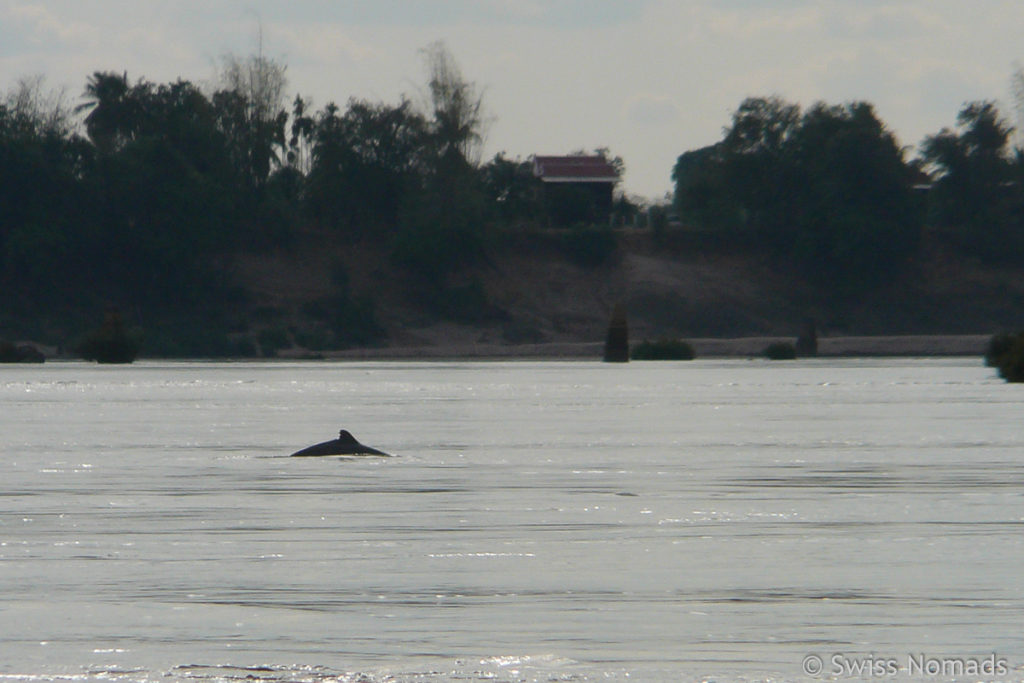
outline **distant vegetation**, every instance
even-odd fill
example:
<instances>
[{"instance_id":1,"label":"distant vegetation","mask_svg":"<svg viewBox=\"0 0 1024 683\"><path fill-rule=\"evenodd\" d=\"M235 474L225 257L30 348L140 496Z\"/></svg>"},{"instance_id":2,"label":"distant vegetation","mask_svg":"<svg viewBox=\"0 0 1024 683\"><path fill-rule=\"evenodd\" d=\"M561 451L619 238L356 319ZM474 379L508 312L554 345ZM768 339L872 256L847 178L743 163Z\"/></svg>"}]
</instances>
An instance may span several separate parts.
<instances>
[{"instance_id":1,"label":"distant vegetation","mask_svg":"<svg viewBox=\"0 0 1024 683\"><path fill-rule=\"evenodd\" d=\"M189 80L155 83L120 72L96 72L87 77L81 99L74 106L45 90L41 79L23 79L0 102L0 334L69 347L95 325L99 311L116 306L128 327L145 329L145 353L161 355L270 355L294 343L313 350L382 343L385 337L372 292L353 292L344 273L335 278L336 295L309 305L309 326L294 330L275 320L257 321L247 312L251 294L230 280L223 265L240 253L287 251L304 240L327 238L358 253L366 245L390 255L389 267L426 317L471 323L499 316L480 281L468 273L514 237L558 250L567 260L588 268L608 263L617 249L617 230L608 225L562 225L545 208L530 162L500 154L482 164L478 159L486 116L480 89L465 79L443 44L424 49L427 75L425 104L373 102L354 98L315 109L305 97L288 98L284 65L261 56L226 59L212 88L201 88ZM664 210L651 212L650 238L661 245L673 230L693 244L757 254L815 284L826 301L838 305L898 276L918 253L926 226L964 256L986 263L1024 267L1024 153L1010 146L1010 127L991 102L968 103L959 114L956 127L928 136L912 161L868 103L817 104L806 111L772 96L741 102L720 142L681 154L672 172L676 187L672 221ZM645 222L635 203L620 196L613 219Z\"/></svg>"},{"instance_id":2,"label":"distant vegetation","mask_svg":"<svg viewBox=\"0 0 1024 683\"><path fill-rule=\"evenodd\" d=\"M963 254L988 261L1024 265L1024 152L1010 147L1011 128L990 102L970 103L959 113L956 130L945 129L923 141L920 158L908 162L903 149L867 102L839 105L817 104L805 111L776 97L747 99L739 106L721 142L680 155L674 169L675 203L682 220L712 237L764 251L818 284L835 299L851 298L896 276L916 254L926 225L946 235Z\"/></svg>"},{"instance_id":3,"label":"distant vegetation","mask_svg":"<svg viewBox=\"0 0 1024 683\"><path fill-rule=\"evenodd\" d=\"M465 79L443 44L424 49L427 70L426 105L418 107L405 97L395 104L350 99L343 108L331 101L316 111L299 95L286 107L285 66L262 56L226 59L213 89L206 90L185 79L165 84L130 78L126 72L96 72L88 77L80 104L73 107L44 90L41 79L24 79L0 101L0 287L0 331L59 343L83 333L97 312L114 305L147 331L147 348L156 354L227 355L243 352L271 354L293 340L264 328L261 338L239 343L237 312L248 296L225 278L222 266L234 253L288 249L311 232L358 249L364 242L389 251L396 274L406 279L409 295L431 315L469 322L493 314L481 285L457 276L482 259L494 229L544 224L543 201L529 162L500 155L482 165L477 160L485 118L480 89ZM300 333L312 348L378 343L383 335L370 298L350 292L343 277L334 298L317 306L314 329ZM615 246L610 231L583 226L563 238L568 257L583 263L600 263Z\"/></svg>"}]
</instances>

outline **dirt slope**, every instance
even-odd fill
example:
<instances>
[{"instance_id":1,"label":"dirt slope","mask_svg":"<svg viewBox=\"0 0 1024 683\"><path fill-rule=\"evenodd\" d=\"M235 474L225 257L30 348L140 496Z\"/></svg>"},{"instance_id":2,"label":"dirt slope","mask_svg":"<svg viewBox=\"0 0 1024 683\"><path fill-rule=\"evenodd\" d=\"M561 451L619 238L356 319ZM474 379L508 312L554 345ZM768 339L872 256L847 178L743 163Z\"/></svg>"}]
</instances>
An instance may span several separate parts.
<instances>
[{"instance_id":1,"label":"dirt slope","mask_svg":"<svg viewBox=\"0 0 1024 683\"><path fill-rule=\"evenodd\" d=\"M239 257L232 266L235 279L252 294L253 319L299 329L308 323L309 305L327 300L338 292L336 273L342 265L354 296L369 296L387 333L387 346L394 349L551 344L571 345L600 343L615 301L625 301L633 340L665 336L699 338L796 336L804 317L815 317L823 336L989 334L998 329L1024 327L1024 270L986 268L931 249L897 281L875 289L841 307L834 306L803 281L756 255L716 253L657 248L646 233L620 234L618 249L604 264L589 268L571 262L560 251L528 243L492 250L486 263L469 269L464 276L480 281L497 314L469 324L440 320L416 303L415 284L393 270L386 250L378 246L333 244L309 238L287 252Z\"/></svg>"}]
</instances>

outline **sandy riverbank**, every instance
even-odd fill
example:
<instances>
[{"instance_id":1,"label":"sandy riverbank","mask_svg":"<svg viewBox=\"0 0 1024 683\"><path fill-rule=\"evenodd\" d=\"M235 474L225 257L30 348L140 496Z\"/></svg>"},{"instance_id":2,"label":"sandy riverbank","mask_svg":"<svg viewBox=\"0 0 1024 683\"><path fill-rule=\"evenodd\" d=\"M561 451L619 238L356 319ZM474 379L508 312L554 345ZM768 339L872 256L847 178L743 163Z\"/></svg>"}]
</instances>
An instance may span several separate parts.
<instances>
[{"instance_id":1,"label":"sandy riverbank","mask_svg":"<svg viewBox=\"0 0 1024 683\"><path fill-rule=\"evenodd\" d=\"M601 359L603 349L602 342L586 343L504 344L461 344L353 349L325 354L327 358L379 360L451 360L554 359L577 360ZM916 336L819 337L819 357L878 357L983 356L990 335L930 335ZM746 337L726 339L701 338L689 340L700 358L759 357L765 347L773 341L794 341L777 337Z\"/></svg>"}]
</instances>

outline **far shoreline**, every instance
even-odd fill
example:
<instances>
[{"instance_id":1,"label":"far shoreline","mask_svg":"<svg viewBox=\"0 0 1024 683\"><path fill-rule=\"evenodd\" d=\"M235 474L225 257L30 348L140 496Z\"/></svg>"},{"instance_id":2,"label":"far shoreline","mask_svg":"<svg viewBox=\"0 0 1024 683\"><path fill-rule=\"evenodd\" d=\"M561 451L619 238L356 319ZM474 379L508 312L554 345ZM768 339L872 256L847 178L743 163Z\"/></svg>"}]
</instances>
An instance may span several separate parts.
<instances>
[{"instance_id":1,"label":"far shoreline","mask_svg":"<svg viewBox=\"0 0 1024 683\"><path fill-rule=\"evenodd\" d=\"M341 350L317 351L301 348L286 349L271 357L172 357L139 355L139 361L355 361L433 361L446 362L469 361L599 361L603 358L604 342L550 342L537 344L451 343L352 348ZM984 357L992 335L895 335L891 336L851 336L819 337L817 358L907 358ZM760 358L768 344L778 342L795 342L794 338L779 336L753 336L730 338L693 338L683 339L693 346L698 359ZM46 361L72 361L80 359L58 353L56 346L32 345L45 355Z\"/></svg>"},{"instance_id":2,"label":"far shoreline","mask_svg":"<svg viewBox=\"0 0 1024 683\"><path fill-rule=\"evenodd\" d=\"M327 360L599 360L603 354L603 342L552 342L536 344L451 344L361 348L313 353L296 350L279 354L282 359L313 358ZM888 357L983 357L991 335L900 335L896 336L847 336L818 338L818 358ZM795 340L776 336L731 338L696 338L686 339L694 348L698 358L741 358L760 357L769 343Z\"/></svg>"}]
</instances>

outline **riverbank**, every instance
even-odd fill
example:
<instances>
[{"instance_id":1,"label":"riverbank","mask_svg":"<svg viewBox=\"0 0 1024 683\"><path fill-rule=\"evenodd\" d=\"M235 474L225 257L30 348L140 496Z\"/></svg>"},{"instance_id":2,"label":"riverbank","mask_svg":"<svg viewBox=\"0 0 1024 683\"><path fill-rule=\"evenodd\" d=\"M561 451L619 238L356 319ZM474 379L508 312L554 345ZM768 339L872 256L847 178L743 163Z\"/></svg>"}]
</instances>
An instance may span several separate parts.
<instances>
[{"instance_id":1,"label":"riverbank","mask_svg":"<svg viewBox=\"0 0 1024 683\"><path fill-rule=\"evenodd\" d=\"M646 233L622 232L615 252L600 264L578 264L546 241L509 240L459 277L455 294L479 294L480 311L456 319L445 317L416 297L408 279L393 274L387 255L372 244L355 247L311 240L290 250L237 260L231 273L252 299L235 327L244 332L256 352L295 358L318 356L329 358L408 359L600 358L611 311L617 303L626 306L632 343L663 338L682 338L693 344L699 357L754 357L772 341L794 341L808 318L817 321L820 356L947 356L982 355L991 332L1024 328L1024 269L985 267L958 257L934 240L897 280L883 283L848 300L835 302L793 273L761 254L672 243L656 245ZM345 271L351 300L371 302L375 323L382 331L380 348L336 350L329 312L336 309L332 274L340 268ZM280 340L270 349L265 341Z\"/></svg>"},{"instance_id":2,"label":"riverbank","mask_svg":"<svg viewBox=\"0 0 1024 683\"><path fill-rule=\"evenodd\" d=\"M772 258L754 252L671 242L662 245L643 232L617 232L617 249L599 264L582 264L566 256L549 234L536 239L506 237L485 258L446 283L446 295L421 296L422 284L395 269L386 246L373 242L349 244L317 231L289 248L236 255L224 265L224 277L240 297L230 308L192 316L156 308L125 307L123 313L143 335L141 357L194 358L240 357L409 359L600 358L611 313L617 304L626 307L631 340L684 339L693 344L699 357L754 357L771 341L794 340L810 319L816 321L821 356L937 356L982 355L991 333L1024 329L1024 267L986 266L960 256L934 237L900 276L840 300L832 299ZM98 313L53 309L0 319L0 338L29 341L49 359L61 358L96 322ZM376 339L380 348L336 349Z\"/></svg>"},{"instance_id":3,"label":"riverbank","mask_svg":"<svg viewBox=\"0 0 1024 683\"><path fill-rule=\"evenodd\" d=\"M355 348L336 351L316 352L300 349L290 349L277 354L279 359L372 360L600 360L603 355L603 342L559 342L530 344L475 343L448 343ZM863 357L932 357L983 356L991 335L904 335L900 336L862 336L818 337L818 358ZM694 347L698 358L745 358L760 357L766 346L774 342L793 342L792 338L765 336L731 338L695 338L686 340ZM57 347L37 346L47 359L68 359Z\"/></svg>"},{"instance_id":4,"label":"riverbank","mask_svg":"<svg viewBox=\"0 0 1024 683\"><path fill-rule=\"evenodd\" d=\"M353 349L324 353L323 358L357 360L508 360L531 359L593 360L602 358L603 344L596 342L582 343L498 344L492 343L427 345ZM990 337L986 335L906 335L902 336L863 336L821 337L818 341L818 357L912 357L983 356ZM734 338L699 338L686 340L696 349L698 358L720 358L759 357L768 343L793 340L784 338L763 336Z\"/></svg>"}]
</instances>

